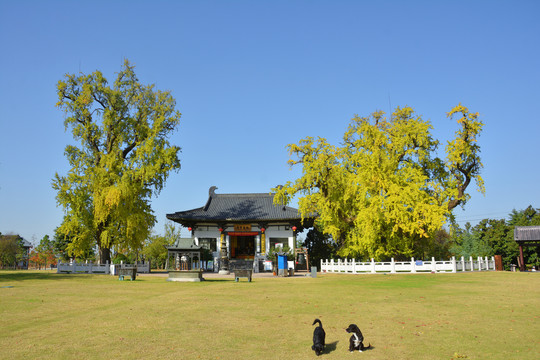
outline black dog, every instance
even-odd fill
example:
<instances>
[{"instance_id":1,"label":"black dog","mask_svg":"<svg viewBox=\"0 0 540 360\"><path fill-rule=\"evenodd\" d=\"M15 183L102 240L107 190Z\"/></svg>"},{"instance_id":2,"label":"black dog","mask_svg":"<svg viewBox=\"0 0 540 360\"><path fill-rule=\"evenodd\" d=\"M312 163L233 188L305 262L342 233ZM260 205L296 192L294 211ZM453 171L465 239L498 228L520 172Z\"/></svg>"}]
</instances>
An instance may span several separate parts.
<instances>
[{"instance_id":1,"label":"black dog","mask_svg":"<svg viewBox=\"0 0 540 360\"><path fill-rule=\"evenodd\" d=\"M356 324L350 324L348 328L344 329L349 333L353 333L352 334L349 341L350 341L349 346L349 351L352 352L355 350L357 350L361 352L366 349L369 349L371 345L369 344L366 348L363 343L364 339L364 338L360 330Z\"/></svg>"},{"instance_id":2,"label":"black dog","mask_svg":"<svg viewBox=\"0 0 540 360\"><path fill-rule=\"evenodd\" d=\"M325 346L325 332L319 319L315 319L312 325L319 324L314 330L313 335L313 342L312 351L313 349L318 357L323 351Z\"/></svg>"}]
</instances>

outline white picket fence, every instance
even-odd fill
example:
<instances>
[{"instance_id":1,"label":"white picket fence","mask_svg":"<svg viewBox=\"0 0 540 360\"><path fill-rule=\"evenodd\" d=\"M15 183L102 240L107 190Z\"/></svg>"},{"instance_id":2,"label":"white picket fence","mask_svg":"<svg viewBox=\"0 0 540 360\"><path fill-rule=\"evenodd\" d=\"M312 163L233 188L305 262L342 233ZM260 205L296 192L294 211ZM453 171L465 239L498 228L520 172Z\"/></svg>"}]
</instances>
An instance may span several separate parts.
<instances>
[{"instance_id":1,"label":"white picket fence","mask_svg":"<svg viewBox=\"0 0 540 360\"><path fill-rule=\"evenodd\" d=\"M57 273L77 273L100 274L106 274L117 275L117 268L132 267L136 264L109 264L109 261L105 264L95 264L86 262L84 263L78 263L73 261L69 263L63 263L59 262L57 266ZM137 263L137 273L150 273L150 263L146 262L141 263Z\"/></svg>"},{"instance_id":2,"label":"white picket fence","mask_svg":"<svg viewBox=\"0 0 540 360\"><path fill-rule=\"evenodd\" d=\"M495 270L495 261L494 257L489 258L487 257L479 257L475 261L471 256L467 261L463 256L459 261L453 257L448 261L436 260L433 257L431 261L416 260L412 257L410 261L395 262L393 258L388 262L377 262L373 259L369 262L359 262L354 259L321 260L321 271L331 273L367 274L382 273L425 273L448 272L455 273L459 271L491 271Z\"/></svg>"}]
</instances>

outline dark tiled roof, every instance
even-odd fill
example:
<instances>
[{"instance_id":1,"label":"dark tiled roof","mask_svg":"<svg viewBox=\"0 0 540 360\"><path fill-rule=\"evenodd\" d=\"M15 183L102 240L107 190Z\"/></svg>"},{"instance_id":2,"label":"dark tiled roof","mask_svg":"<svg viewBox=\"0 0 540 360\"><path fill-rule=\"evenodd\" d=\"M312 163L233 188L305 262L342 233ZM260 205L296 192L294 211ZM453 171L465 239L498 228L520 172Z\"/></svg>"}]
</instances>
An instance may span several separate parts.
<instances>
[{"instance_id":1,"label":"dark tiled roof","mask_svg":"<svg viewBox=\"0 0 540 360\"><path fill-rule=\"evenodd\" d=\"M210 222L216 222L235 221L239 222L268 221L298 221L302 219L297 209L286 206L274 205L273 200L274 194L257 193L249 194L218 194L214 193L215 187L211 187L209 197L205 206L191 210L177 212L172 214L167 214L167 218L180 223L199 222L209 221Z\"/></svg>"},{"instance_id":2,"label":"dark tiled roof","mask_svg":"<svg viewBox=\"0 0 540 360\"><path fill-rule=\"evenodd\" d=\"M540 241L540 226L516 226L514 230L514 240L517 241Z\"/></svg>"}]
</instances>

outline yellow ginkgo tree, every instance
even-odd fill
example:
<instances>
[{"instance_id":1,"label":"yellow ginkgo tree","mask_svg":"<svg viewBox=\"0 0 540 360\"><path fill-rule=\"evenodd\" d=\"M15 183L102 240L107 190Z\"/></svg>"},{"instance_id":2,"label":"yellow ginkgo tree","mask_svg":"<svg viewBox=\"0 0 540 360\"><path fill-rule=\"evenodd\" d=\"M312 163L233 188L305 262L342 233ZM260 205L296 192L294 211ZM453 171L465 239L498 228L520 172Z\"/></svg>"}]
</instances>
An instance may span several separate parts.
<instances>
[{"instance_id":1,"label":"yellow ginkgo tree","mask_svg":"<svg viewBox=\"0 0 540 360\"><path fill-rule=\"evenodd\" d=\"M477 140L483 125L476 113L470 113L466 107L458 105L448 113L448 117L457 119L458 128L454 140L447 142L445 158L438 157L439 141L432 137L432 124L415 113L411 107L397 108L388 120L380 110L367 117L354 117L343 137L343 141L339 146L331 145L323 138L316 139L308 137L288 146L291 157L288 164L302 166L302 175L294 181L273 189L276 193L275 202L286 204L298 196L298 207L303 217L317 216L316 225L320 230L331 235L338 243L341 256L383 259L409 257L418 254L434 232L440 229L451 216L454 208L467 202L470 196L466 191L471 181L475 181L479 191L484 193L484 187L480 172L482 168Z\"/></svg>"},{"instance_id":2,"label":"yellow ginkgo tree","mask_svg":"<svg viewBox=\"0 0 540 360\"><path fill-rule=\"evenodd\" d=\"M58 100L57 106L65 112L65 128L71 130L75 144L66 146L65 153L71 169L62 177L57 172L51 186L57 191L57 203L64 208L65 215L59 231L73 239L66 250L76 256L85 249L97 245L102 263L109 260L114 247L121 249L140 250L156 220L150 205L151 196L161 191L170 172L180 169L179 155L180 147L170 144L169 138L179 123L181 114L176 110L176 101L168 91L155 90L153 85L141 85L135 74L134 67L126 60L114 83L110 85L99 70L87 75L83 74L76 75L68 74L57 85Z\"/></svg>"}]
</instances>

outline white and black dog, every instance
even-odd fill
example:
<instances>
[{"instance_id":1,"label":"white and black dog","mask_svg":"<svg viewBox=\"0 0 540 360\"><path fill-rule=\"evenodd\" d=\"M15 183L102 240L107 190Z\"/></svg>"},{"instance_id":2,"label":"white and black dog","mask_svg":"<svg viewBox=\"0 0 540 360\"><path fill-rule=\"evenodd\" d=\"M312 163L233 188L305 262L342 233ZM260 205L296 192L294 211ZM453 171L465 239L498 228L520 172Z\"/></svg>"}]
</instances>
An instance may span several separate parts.
<instances>
[{"instance_id":1,"label":"white and black dog","mask_svg":"<svg viewBox=\"0 0 540 360\"><path fill-rule=\"evenodd\" d=\"M315 319L312 325L319 324L314 330L313 335L313 340L312 351L313 349L318 357L323 351L325 346L325 332L319 319Z\"/></svg>"},{"instance_id":2,"label":"white and black dog","mask_svg":"<svg viewBox=\"0 0 540 360\"><path fill-rule=\"evenodd\" d=\"M349 341L349 351L352 352L356 350L360 351L361 352L366 349L369 349L371 345L369 344L366 348L363 343L364 339L364 338L360 330L356 324L350 324L347 329L345 329L348 333L352 333L352 334Z\"/></svg>"}]
</instances>

